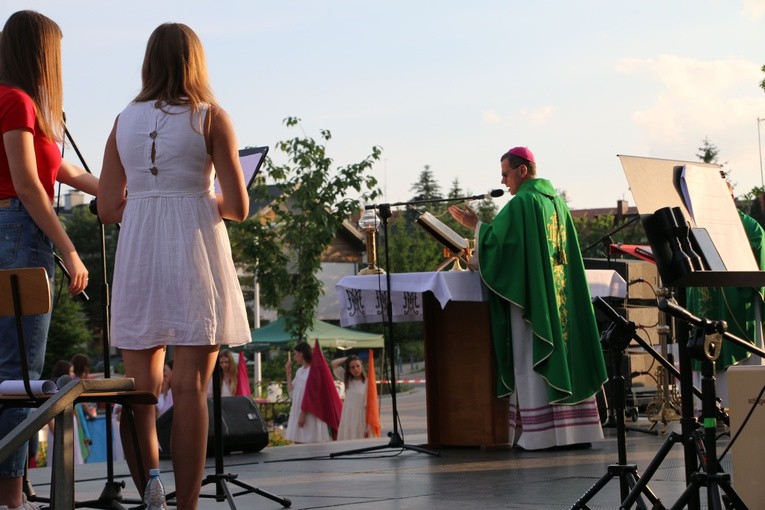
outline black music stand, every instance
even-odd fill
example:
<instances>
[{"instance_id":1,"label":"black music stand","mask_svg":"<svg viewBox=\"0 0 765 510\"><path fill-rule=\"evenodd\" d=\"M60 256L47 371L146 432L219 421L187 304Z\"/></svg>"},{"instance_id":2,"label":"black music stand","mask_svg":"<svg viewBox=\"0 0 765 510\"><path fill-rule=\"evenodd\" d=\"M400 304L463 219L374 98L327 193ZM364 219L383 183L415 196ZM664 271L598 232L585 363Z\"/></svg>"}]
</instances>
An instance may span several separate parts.
<instances>
[{"instance_id":1,"label":"black music stand","mask_svg":"<svg viewBox=\"0 0 765 510\"><path fill-rule=\"evenodd\" d=\"M289 508L292 504L290 499L278 496L247 484L237 479L238 474L224 472L223 448L223 439L220 372L217 363L212 377L213 401L213 432L215 464L215 472L202 480L201 486L215 484L216 490L214 494L200 494L199 498L211 498L218 502L227 501L232 510L236 509L233 497L254 493L279 503L285 508ZM229 483L245 490L234 493L227 487ZM175 498L176 492L174 491L166 495L168 501Z\"/></svg>"},{"instance_id":2,"label":"black music stand","mask_svg":"<svg viewBox=\"0 0 765 510\"><path fill-rule=\"evenodd\" d=\"M396 388L395 355L395 340L393 336L393 313L391 293L391 286L388 229L388 220L391 215L391 206L396 205L412 204L412 202L395 204L381 204L375 207L379 209L383 225L385 260L387 270L385 274L386 278L386 319L384 323L387 331L385 347L388 351L388 361L391 375L390 379L392 383L390 390L391 397L393 429L387 434L390 439L389 444L331 453L330 458L346 455L353 455L388 449L401 449L415 451L435 456L440 456L439 452L418 446L405 443L398 427L399 423L396 398L397 392Z\"/></svg>"},{"instance_id":3,"label":"black music stand","mask_svg":"<svg viewBox=\"0 0 765 510\"><path fill-rule=\"evenodd\" d=\"M620 159L638 208L663 284L668 287L675 287L679 308L683 310L686 302L685 291L686 287L765 287L765 272L759 270L751 254L747 254L749 244L726 183L720 174L721 165L620 155ZM640 481L646 481L675 442L683 442L686 482L689 487L696 487L700 474L697 457L705 447L698 434L699 425L693 414L692 368L688 342L690 335L689 322L677 320L678 358L680 369L681 411L681 434L669 436ZM699 495L696 491L682 497L690 510L698 510L700 506ZM710 505L719 505L718 490L709 490ZM630 494L624 505L634 502L634 495ZM711 423L716 421L716 415L705 417ZM716 456L716 452L707 449L706 454ZM710 483L716 485L714 478Z\"/></svg>"}]
</instances>

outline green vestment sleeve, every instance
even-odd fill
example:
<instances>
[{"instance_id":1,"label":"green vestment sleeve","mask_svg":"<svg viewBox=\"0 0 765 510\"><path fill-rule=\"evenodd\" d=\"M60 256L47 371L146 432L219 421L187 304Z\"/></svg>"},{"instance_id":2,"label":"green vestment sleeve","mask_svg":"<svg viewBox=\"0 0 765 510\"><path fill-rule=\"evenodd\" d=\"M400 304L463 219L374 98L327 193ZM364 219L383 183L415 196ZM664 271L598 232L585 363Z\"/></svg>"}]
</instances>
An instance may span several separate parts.
<instances>
[{"instance_id":1,"label":"green vestment sleeve","mask_svg":"<svg viewBox=\"0 0 765 510\"><path fill-rule=\"evenodd\" d=\"M728 333L755 344L757 324L754 307L760 307L761 313L763 288L713 288L687 288L687 307L694 315L711 320L726 320L728 327ZM765 269L765 231L754 219L742 212L738 211L753 254L760 270ZM729 341L723 340L720 355L716 361L716 370L723 370L746 359L751 355L746 349ZM694 360L694 369L699 370L701 364Z\"/></svg>"},{"instance_id":2,"label":"green vestment sleeve","mask_svg":"<svg viewBox=\"0 0 765 510\"><path fill-rule=\"evenodd\" d=\"M524 181L514 198L497 214L492 224L481 224L478 237L478 253L481 277L491 292L489 298L492 326L492 335L497 362L498 381L497 396L507 396L515 390L509 304L513 303L522 309L524 318L533 328L532 353L534 369L547 383L549 403L571 404L581 402L598 392L607 376L596 322L576 233L568 207L549 181L542 179Z\"/></svg>"}]
</instances>

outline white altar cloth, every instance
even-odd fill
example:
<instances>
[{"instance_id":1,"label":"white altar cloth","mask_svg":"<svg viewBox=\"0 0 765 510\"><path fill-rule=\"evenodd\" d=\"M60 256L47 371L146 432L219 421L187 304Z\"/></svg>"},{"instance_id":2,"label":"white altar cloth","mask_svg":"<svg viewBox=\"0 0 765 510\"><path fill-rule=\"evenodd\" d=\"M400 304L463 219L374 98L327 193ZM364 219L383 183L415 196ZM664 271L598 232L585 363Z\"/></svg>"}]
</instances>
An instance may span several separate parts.
<instances>
[{"instance_id":1,"label":"white altar cloth","mask_svg":"<svg viewBox=\"0 0 765 510\"><path fill-rule=\"evenodd\" d=\"M431 291L443 309L449 301L485 301L488 297L488 290L483 284L479 274L472 271L446 271L442 272L396 273L390 274L392 292L391 299L394 322L423 321L423 306L422 293ZM385 274L346 276L337 283L336 289L340 306L340 319L342 327L364 323L383 322L386 305L387 278ZM591 296L626 298L627 288L625 280L613 270L586 270Z\"/></svg>"}]
</instances>

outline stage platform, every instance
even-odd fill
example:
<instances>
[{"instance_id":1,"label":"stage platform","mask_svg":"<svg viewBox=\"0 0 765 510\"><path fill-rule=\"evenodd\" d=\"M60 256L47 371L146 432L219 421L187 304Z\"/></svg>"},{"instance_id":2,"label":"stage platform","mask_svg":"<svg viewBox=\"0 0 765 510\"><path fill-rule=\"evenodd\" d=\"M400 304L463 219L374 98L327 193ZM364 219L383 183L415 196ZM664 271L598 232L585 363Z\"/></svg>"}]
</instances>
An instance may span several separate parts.
<instances>
[{"instance_id":1,"label":"stage platform","mask_svg":"<svg viewBox=\"0 0 765 510\"><path fill-rule=\"evenodd\" d=\"M606 428L606 439L585 450L532 452L515 449L484 451L474 448L442 448L438 457L416 452L386 449L361 456L341 456L330 459L329 454L370 446L388 445L388 437L338 443L269 447L255 454L233 454L225 457L225 472L237 474L241 482L291 500L293 509L346 508L357 510L440 510L474 508L489 509L569 509L617 460L615 429ZM648 485L667 508L671 507L685 489L685 481L682 445L676 444ZM397 395L405 443L418 445L426 442L425 403L424 386L418 386L412 391ZM627 459L642 473L665 439L664 435L653 436L639 432L627 432ZM97 498L103 489L106 475L105 463L76 466L76 495L78 502ZM590 509L616 509L620 502L618 479L614 479L587 504ZM244 494L233 499L236 508L274 510L282 508L280 504L256 494ZM31 480L39 495L48 495L50 471L46 468L31 469ZM133 499L137 497L124 462L115 462L115 475L127 484L122 496ZM161 461L162 478L168 491L174 490L171 461ZM390 397L382 397L383 434L391 430ZM226 501L202 498L199 508L203 510L230 508ZM650 423L642 418L631 426L647 428ZM214 459L208 459L206 474L214 473ZM214 485L203 487L203 494L215 495ZM723 461L723 468L730 473L729 454ZM726 437L717 444L719 453L727 443ZM668 430L679 430L679 422L671 422ZM235 494L242 489L228 485ZM706 498L702 496L702 508L706 508Z\"/></svg>"}]
</instances>

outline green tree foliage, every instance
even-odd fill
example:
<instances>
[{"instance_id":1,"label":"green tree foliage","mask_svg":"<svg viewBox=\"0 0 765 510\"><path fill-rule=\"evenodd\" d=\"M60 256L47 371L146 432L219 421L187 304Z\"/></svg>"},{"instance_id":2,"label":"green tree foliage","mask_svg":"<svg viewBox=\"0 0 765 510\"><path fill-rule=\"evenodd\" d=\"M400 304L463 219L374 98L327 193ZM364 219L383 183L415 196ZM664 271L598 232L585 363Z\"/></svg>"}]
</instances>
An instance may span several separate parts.
<instances>
[{"instance_id":1,"label":"green tree foliage","mask_svg":"<svg viewBox=\"0 0 765 510\"><path fill-rule=\"evenodd\" d=\"M89 285L85 291L91 300L81 305L94 332L101 331L103 319L102 292L101 286L103 281L103 263L101 253L101 230L97 216L91 213L87 207L81 206L73 209L70 215L62 216L62 221L70 238L77 249L78 253L89 272ZM113 271L118 234L118 228L112 225L104 227L104 234L107 268L110 284Z\"/></svg>"},{"instance_id":2,"label":"green tree foliage","mask_svg":"<svg viewBox=\"0 0 765 510\"><path fill-rule=\"evenodd\" d=\"M273 217L267 221L257 218L232 229L235 233L234 248L257 273L261 288L261 298L264 305L277 309L287 320L287 326L296 338L302 338L306 329L312 325L323 285L317 276L321 266L321 256L340 228L343 221L357 213L362 202L373 199L379 194L376 179L368 173L381 154L380 147L373 147L370 154L361 161L334 169L325 144L331 140L331 131L321 129L319 142L309 137L297 137L275 143L275 149L285 155L286 163L278 164L270 157L265 161L263 169L264 178L257 182L252 192L253 199L269 203ZM300 119L290 116L284 122L289 127L300 128ZM266 185L266 180L273 182L279 193L274 197ZM354 191L357 198L350 197Z\"/></svg>"},{"instance_id":3,"label":"green tree foliage","mask_svg":"<svg viewBox=\"0 0 765 510\"><path fill-rule=\"evenodd\" d=\"M82 303L69 296L65 288L54 295L54 302L51 322L46 349L45 364L42 377L48 379L52 367L55 362L62 359L69 360L75 353L85 353L90 355L93 338ZM60 282L63 275L57 270L56 280Z\"/></svg>"},{"instance_id":4,"label":"green tree foliage","mask_svg":"<svg viewBox=\"0 0 765 510\"><path fill-rule=\"evenodd\" d=\"M449 191L447 196L451 199L455 199L460 197L464 195L464 193L457 177L452 182L451 187Z\"/></svg>"},{"instance_id":5,"label":"green tree foliage","mask_svg":"<svg viewBox=\"0 0 765 510\"><path fill-rule=\"evenodd\" d=\"M440 187L431 170L429 165L425 165L424 168L420 174L418 181L413 184L410 190L414 192L415 194L411 200L413 201L424 200L429 200L442 198Z\"/></svg>"},{"instance_id":6,"label":"green tree foliage","mask_svg":"<svg viewBox=\"0 0 765 510\"><path fill-rule=\"evenodd\" d=\"M580 247L584 258L604 258L607 254L605 250L609 244L647 244L647 239L640 220L635 220L632 224L626 224L635 217L627 217L617 225L615 215L609 214L596 217L583 217L573 218L578 237Z\"/></svg>"},{"instance_id":7,"label":"green tree foliage","mask_svg":"<svg viewBox=\"0 0 765 510\"><path fill-rule=\"evenodd\" d=\"M716 164L718 160L719 150L716 145L712 144L708 137L705 137L702 143L702 146L697 149L701 152L695 154L699 159L705 163L709 163Z\"/></svg>"}]
</instances>

